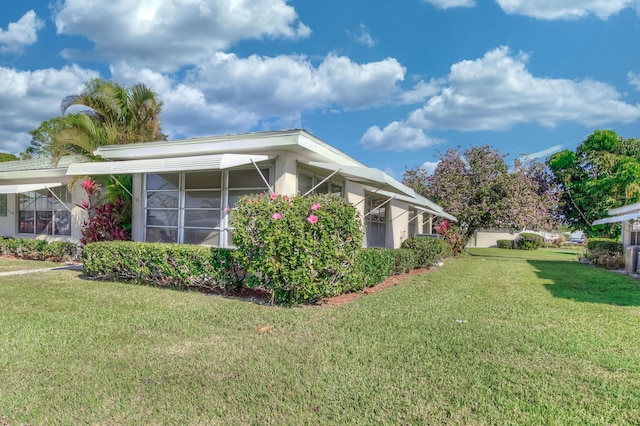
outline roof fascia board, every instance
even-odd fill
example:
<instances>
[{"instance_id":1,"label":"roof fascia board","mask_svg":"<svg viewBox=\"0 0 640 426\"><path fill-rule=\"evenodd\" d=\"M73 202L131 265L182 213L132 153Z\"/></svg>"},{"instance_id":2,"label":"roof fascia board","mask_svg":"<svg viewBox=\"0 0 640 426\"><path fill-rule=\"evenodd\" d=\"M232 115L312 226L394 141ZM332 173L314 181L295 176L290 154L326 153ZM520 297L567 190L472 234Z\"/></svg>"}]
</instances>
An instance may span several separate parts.
<instances>
[{"instance_id":1,"label":"roof fascia board","mask_svg":"<svg viewBox=\"0 0 640 426\"><path fill-rule=\"evenodd\" d=\"M152 142L123 145L111 145L98 148L94 153L107 160L122 160L156 158L182 156L193 156L210 154L254 152L288 147L298 145L298 138L301 131L293 132L271 132L218 136L179 140Z\"/></svg>"},{"instance_id":2,"label":"roof fascia board","mask_svg":"<svg viewBox=\"0 0 640 426\"><path fill-rule=\"evenodd\" d=\"M636 203L634 204L628 205L616 208L611 209L610 208L608 212L611 216L640 211L640 203Z\"/></svg>"},{"instance_id":3,"label":"roof fascia board","mask_svg":"<svg viewBox=\"0 0 640 426\"><path fill-rule=\"evenodd\" d=\"M50 169L30 170L18 171L4 172L0 172L0 182L10 181L12 180L21 181L37 179L37 180L41 181L44 179L66 177L67 167L63 168Z\"/></svg>"}]
</instances>

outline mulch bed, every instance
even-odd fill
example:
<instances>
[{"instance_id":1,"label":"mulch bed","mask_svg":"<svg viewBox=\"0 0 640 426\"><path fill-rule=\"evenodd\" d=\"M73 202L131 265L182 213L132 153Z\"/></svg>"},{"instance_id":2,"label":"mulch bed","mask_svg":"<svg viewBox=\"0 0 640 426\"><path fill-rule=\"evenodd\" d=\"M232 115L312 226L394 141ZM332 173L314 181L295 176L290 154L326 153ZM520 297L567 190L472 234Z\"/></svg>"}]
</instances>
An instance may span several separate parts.
<instances>
[{"instance_id":1,"label":"mulch bed","mask_svg":"<svg viewBox=\"0 0 640 426\"><path fill-rule=\"evenodd\" d=\"M337 306L346 304L365 296L385 289L400 284L407 278L414 275L422 274L430 270L423 267L423 269L415 269L407 273L392 276L375 286L367 288L359 292L349 293L329 298L321 298L314 306ZM236 298L256 303L268 305L271 304L271 297L270 293L264 290L258 289L241 288L240 290L231 290L207 291L206 295L217 295L225 297Z\"/></svg>"}]
</instances>

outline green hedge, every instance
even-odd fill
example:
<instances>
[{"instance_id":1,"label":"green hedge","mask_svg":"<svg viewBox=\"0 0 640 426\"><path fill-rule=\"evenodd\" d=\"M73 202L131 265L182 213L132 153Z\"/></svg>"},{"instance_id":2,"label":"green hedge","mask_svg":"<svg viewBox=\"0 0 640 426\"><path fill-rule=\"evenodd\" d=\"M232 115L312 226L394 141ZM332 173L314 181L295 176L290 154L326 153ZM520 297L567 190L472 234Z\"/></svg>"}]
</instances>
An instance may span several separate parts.
<instances>
[{"instance_id":1,"label":"green hedge","mask_svg":"<svg viewBox=\"0 0 640 426\"><path fill-rule=\"evenodd\" d=\"M612 255L617 254L623 254L623 248L622 243L618 241L613 239L599 238L589 238L587 242L587 249L591 251L595 251L596 250L601 251L605 251Z\"/></svg>"},{"instance_id":2,"label":"green hedge","mask_svg":"<svg viewBox=\"0 0 640 426\"><path fill-rule=\"evenodd\" d=\"M407 273L414 269L418 268L418 254L416 250L406 249L401 248L399 249L394 249L393 253L395 257L395 265L393 273L396 275Z\"/></svg>"},{"instance_id":3,"label":"green hedge","mask_svg":"<svg viewBox=\"0 0 640 426\"><path fill-rule=\"evenodd\" d=\"M423 236L410 237L401 243L401 248L413 250L417 252L417 267L428 268L437 264L444 258L449 257L453 254L451 248L443 239Z\"/></svg>"},{"instance_id":4,"label":"green hedge","mask_svg":"<svg viewBox=\"0 0 640 426\"><path fill-rule=\"evenodd\" d=\"M538 234L532 233L526 233L522 232L518 237L516 241L517 247L522 250L535 250L541 247L544 241L542 236Z\"/></svg>"},{"instance_id":5,"label":"green hedge","mask_svg":"<svg viewBox=\"0 0 640 426\"><path fill-rule=\"evenodd\" d=\"M64 261L72 261L79 259L79 249L77 244L72 242L55 241L49 242L45 240L5 237L0 237L0 253L4 256L12 256L24 259L35 260Z\"/></svg>"},{"instance_id":6,"label":"green hedge","mask_svg":"<svg viewBox=\"0 0 640 426\"><path fill-rule=\"evenodd\" d=\"M513 249L514 247L514 240L504 239L500 239L498 240L497 241L497 246L498 248L507 249Z\"/></svg>"},{"instance_id":7,"label":"green hedge","mask_svg":"<svg viewBox=\"0 0 640 426\"><path fill-rule=\"evenodd\" d=\"M380 283L393 274L396 267L396 257L394 253L395 250L382 248L361 248L358 252L354 261L351 275L346 281L348 286L343 292L362 290L367 287L371 287Z\"/></svg>"},{"instance_id":8,"label":"green hedge","mask_svg":"<svg viewBox=\"0 0 640 426\"><path fill-rule=\"evenodd\" d=\"M123 280L144 283L150 283L160 287L169 287L181 289L221 289L241 286L244 274L235 261L232 250L202 246L156 243L111 241L87 244L83 251L83 272L88 276L106 280Z\"/></svg>"}]
</instances>

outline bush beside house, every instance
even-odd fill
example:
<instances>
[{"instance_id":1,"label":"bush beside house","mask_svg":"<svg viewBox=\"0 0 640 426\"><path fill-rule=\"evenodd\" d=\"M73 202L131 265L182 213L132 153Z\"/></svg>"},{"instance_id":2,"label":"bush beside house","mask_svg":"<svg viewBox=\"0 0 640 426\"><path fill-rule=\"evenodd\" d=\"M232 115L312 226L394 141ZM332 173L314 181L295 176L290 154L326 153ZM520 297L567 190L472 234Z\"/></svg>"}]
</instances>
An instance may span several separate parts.
<instances>
[{"instance_id":1,"label":"bush beside house","mask_svg":"<svg viewBox=\"0 0 640 426\"><path fill-rule=\"evenodd\" d=\"M80 256L77 244L70 242L56 241L48 242L45 240L29 239L6 237L0 237L0 254L3 256L10 256L30 260L67 261L77 260Z\"/></svg>"},{"instance_id":2,"label":"bush beside house","mask_svg":"<svg viewBox=\"0 0 640 426\"><path fill-rule=\"evenodd\" d=\"M601 238L590 238L587 242L587 250L585 254L586 258L593 264L597 266L609 269L621 269L625 267L623 251L623 246L621 242L613 239Z\"/></svg>"},{"instance_id":3,"label":"bush beside house","mask_svg":"<svg viewBox=\"0 0 640 426\"><path fill-rule=\"evenodd\" d=\"M113 241L87 244L83 253L85 275L107 280L123 280L183 289L226 289L234 287L258 287L270 291L274 302L284 304L312 303L322 298L359 290L376 285L392 275L407 272L413 269L433 266L452 254L450 246L441 239L416 237L406 240L401 249L361 248L363 234L360 220L354 206L338 197L327 195L316 195L304 197L285 197L274 194L242 198L232 213L235 250L186 245Z\"/></svg>"},{"instance_id":4,"label":"bush beside house","mask_svg":"<svg viewBox=\"0 0 640 426\"><path fill-rule=\"evenodd\" d=\"M161 243L150 243L123 241L107 241L87 244L83 251L83 272L88 276L106 280L122 280L180 289L198 289L205 290L233 288L242 285L244 274L236 262L233 250L201 246Z\"/></svg>"}]
</instances>

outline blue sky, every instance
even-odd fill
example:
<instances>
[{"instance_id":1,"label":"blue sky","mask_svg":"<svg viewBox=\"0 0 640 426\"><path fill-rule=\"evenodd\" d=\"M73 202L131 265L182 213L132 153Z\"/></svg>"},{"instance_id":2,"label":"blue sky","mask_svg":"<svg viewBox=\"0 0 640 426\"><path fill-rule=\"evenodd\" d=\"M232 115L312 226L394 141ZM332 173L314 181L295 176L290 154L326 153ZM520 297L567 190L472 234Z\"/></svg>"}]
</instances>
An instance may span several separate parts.
<instances>
[{"instance_id":1,"label":"blue sky","mask_svg":"<svg viewBox=\"0 0 640 426\"><path fill-rule=\"evenodd\" d=\"M573 149L595 129L609 128L626 137L640 137L640 2L636 0L391 0L152 0L138 1L59 0L55 2L35 0L19 2L3 1L0 10L0 151L18 153L29 144L28 131L58 114L62 97L79 91L87 80L97 76L129 85L142 81L152 87L164 102L163 125L171 139L277 129L303 128L360 160L401 178L404 167L430 166L449 148L488 144L515 158L525 153L544 157L560 149Z\"/></svg>"}]
</instances>

